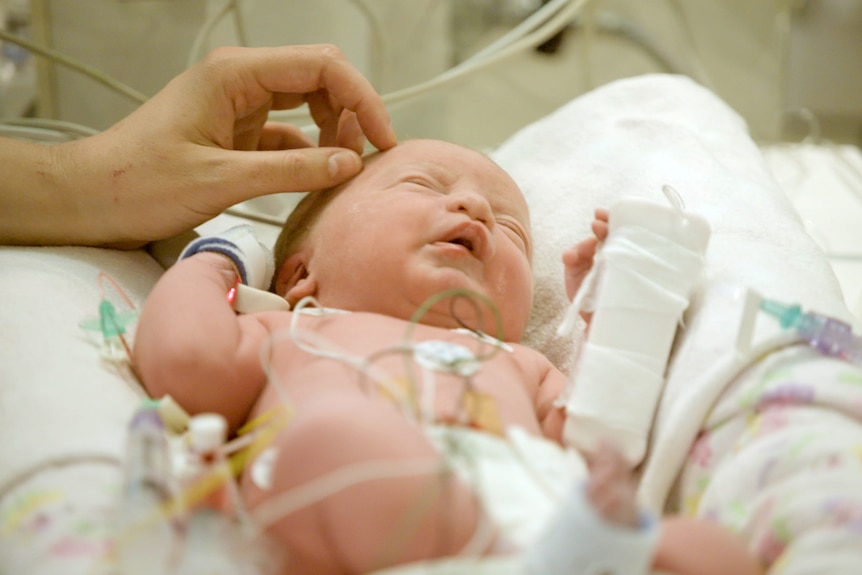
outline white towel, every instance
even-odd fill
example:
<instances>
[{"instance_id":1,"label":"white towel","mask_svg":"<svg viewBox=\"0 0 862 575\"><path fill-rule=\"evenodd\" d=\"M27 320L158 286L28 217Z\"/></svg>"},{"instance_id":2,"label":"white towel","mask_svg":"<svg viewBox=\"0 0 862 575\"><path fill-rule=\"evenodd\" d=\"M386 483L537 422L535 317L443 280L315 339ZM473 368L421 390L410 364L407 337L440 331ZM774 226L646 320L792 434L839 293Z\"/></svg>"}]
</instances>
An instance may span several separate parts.
<instances>
[{"instance_id":1,"label":"white towel","mask_svg":"<svg viewBox=\"0 0 862 575\"><path fill-rule=\"evenodd\" d=\"M576 99L513 136L491 155L521 185L532 211L535 251L536 297L525 343L542 351L565 372L572 368L577 339L558 339L554 332L568 307L563 280L562 251L588 235L594 207L607 207L622 196L636 196L663 202L662 186L671 185L685 201L686 210L706 217L713 229L707 256L706 280L686 315L686 328L678 333L663 396L653 429L651 452L643 470L640 498L653 511L659 511L702 421L733 370L733 347L737 332L741 290L748 286L768 298L797 303L843 319L850 319L838 282L823 253L805 232L798 215L773 178L743 120L719 98L686 77L668 75L650 75L616 81Z\"/></svg>"},{"instance_id":2,"label":"white towel","mask_svg":"<svg viewBox=\"0 0 862 575\"><path fill-rule=\"evenodd\" d=\"M8 431L0 443L0 489L55 460L87 459L94 457L120 458L123 452L127 422L144 393L126 366L104 361L100 358L100 334L83 330L78 324L83 320L98 318L100 295L98 276L100 272L109 273L138 309L163 270L144 251L126 252L106 249L75 247L0 247L0 365L0 420ZM107 281L104 292L121 313L125 304Z\"/></svg>"}]
</instances>

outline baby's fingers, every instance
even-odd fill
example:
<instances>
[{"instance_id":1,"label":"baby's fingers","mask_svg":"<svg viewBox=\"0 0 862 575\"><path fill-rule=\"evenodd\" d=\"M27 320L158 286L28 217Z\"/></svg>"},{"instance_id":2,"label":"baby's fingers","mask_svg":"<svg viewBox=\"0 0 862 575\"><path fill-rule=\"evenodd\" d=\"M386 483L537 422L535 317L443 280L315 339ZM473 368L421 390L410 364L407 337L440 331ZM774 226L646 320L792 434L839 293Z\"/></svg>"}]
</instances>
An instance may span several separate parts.
<instances>
[{"instance_id":1,"label":"baby's fingers","mask_svg":"<svg viewBox=\"0 0 862 575\"><path fill-rule=\"evenodd\" d=\"M594 236L578 243L563 253L563 261L565 268L565 280L567 295L570 300L574 297L587 274L592 267L598 243L598 239Z\"/></svg>"},{"instance_id":2,"label":"baby's fingers","mask_svg":"<svg viewBox=\"0 0 862 575\"><path fill-rule=\"evenodd\" d=\"M628 466L621 453L612 444L602 443L589 459L589 467L590 473L587 492L588 498L596 510L607 520L623 525L637 526L638 517L634 481Z\"/></svg>"},{"instance_id":3,"label":"baby's fingers","mask_svg":"<svg viewBox=\"0 0 862 575\"><path fill-rule=\"evenodd\" d=\"M608 210L601 208L596 208L594 215L595 218L591 226L592 232L599 241L604 241L607 237L609 228L608 224L609 216Z\"/></svg>"}]
</instances>

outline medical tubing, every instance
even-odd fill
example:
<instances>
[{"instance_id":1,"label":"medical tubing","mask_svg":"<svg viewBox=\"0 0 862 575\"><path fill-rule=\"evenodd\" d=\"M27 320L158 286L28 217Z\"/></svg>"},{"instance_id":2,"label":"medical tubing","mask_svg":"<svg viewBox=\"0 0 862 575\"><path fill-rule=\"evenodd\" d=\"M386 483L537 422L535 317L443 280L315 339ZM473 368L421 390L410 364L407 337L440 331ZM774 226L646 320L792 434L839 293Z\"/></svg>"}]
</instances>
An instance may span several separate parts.
<instances>
[{"instance_id":1,"label":"medical tubing","mask_svg":"<svg viewBox=\"0 0 862 575\"><path fill-rule=\"evenodd\" d=\"M574 316L587 301L595 300L595 309L586 340L578 351L578 358L568 386L557 403L565 404L567 415L564 437L568 443L589 452L605 441L615 443L631 466L636 465L643 457L656 406L664 385L664 375L676 329L689 302L689 296L702 271L704 259L701 252L686 245L671 233L665 234L631 223L614 228L612 211L610 233L596 257L595 272L589 278L590 285L583 285L572 309Z\"/></svg>"},{"instance_id":2,"label":"medical tubing","mask_svg":"<svg viewBox=\"0 0 862 575\"><path fill-rule=\"evenodd\" d=\"M388 82L386 71L386 42L384 33L385 25L377 15L374 9L369 6L365 0L348 0L359 12L366 21L371 38L369 44L369 64L370 70L367 76L374 86L382 90Z\"/></svg>"},{"instance_id":3,"label":"medical tubing","mask_svg":"<svg viewBox=\"0 0 862 575\"><path fill-rule=\"evenodd\" d=\"M679 28L689 49L684 51L687 56L690 65L694 73L690 76L696 78L705 88L717 93L716 86L703 61L691 23L682 4L679 0L668 0L671 11L677 22Z\"/></svg>"},{"instance_id":4,"label":"medical tubing","mask_svg":"<svg viewBox=\"0 0 862 575\"><path fill-rule=\"evenodd\" d=\"M202 56L204 44L209 40L213 30L220 21L229 13L233 10L235 15L238 13L239 9L235 0L227 0L224 4L204 22L196 35L191 48L187 57L186 68L190 67L196 63Z\"/></svg>"},{"instance_id":5,"label":"medical tubing","mask_svg":"<svg viewBox=\"0 0 862 575\"><path fill-rule=\"evenodd\" d=\"M461 328L474 334L481 343L491 343L488 353L477 355L476 360L483 362L489 360L497 354L500 348L499 342L503 341L503 325L501 311L487 296L468 289L455 288L436 293L425 300L410 318L404 340L405 346L412 347L413 333L416 327L421 324L424 317L435 305L447 299L451 299L450 313ZM480 303L485 305L493 314L495 330L495 338L488 340L489 336L479 329L470 327L459 317L454 308L457 300L466 300L473 306L477 316L476 322L481 326L484 322Z\"/></svg>"},{"instance_id":6,"label":"medical tubing","mask_svg":"<svg viewBox=\"0 0 862 575\"><path fill-rule=\"evenodd\" d=\"M290 412L293 408L294 404L278 375L277 371L273 369L271 356L274 345L284 339L289 339L299 349L311 355L340 362L356 369L363 389L369 388L365 383L367 379L372 380L377 390L385 392L394 399L404 413L409 416L412 409L409 401L404 401L395 380L385 370L374 365L375 361L384 354L399 353L406 354L412 351L399 346L385 348L368 357L353 355L330 340L314 332L300 328L299 323L302 315L315 310L321 315L344 313L338 310L330 310L323 308L313 296L306 296L298 301L293 308L289 327L277 330L264 340L259 351L259 360L267 381L278 396L281 404Z\"/></svg>"},{"instance_id":7,"label":"medical tubing","mask_svg":"<svg viewBox=\"0 0 862 575\"><path fill-rule=\"evenodd\" d=\"M558 22L553 18L563 11L566 6L575 4L579 0L551 0L527 17L510 31L469 58L469 61L476 63L493 56L536 30L546 31L545 27L550 21L555 28Z\"/></svg>"},{"instance_id":8,"label":"medical tubing","mask_svg":"<svg viewBox=\"0 0 862 575\"><path fill-rule=\"evenodd\" d=\"M823 355L838 358L862 366L862 337L855 335L850 324L835 318L814 312L803 312L799 305L787 305L771 300L763 300L760 305L761 309L778 320L782 328L793 330L799 338Z\"/></svg>"},{"instance_id":9,"label":"medical tubing","mask_svg":"<svg viewBox=\"0 0 862 575\"><path fill-rule=\"evenodd\" d=\"M214 29L225 16L229 13L233 14L233 20L234 28L238 45L244 47L249 45L244 18L240 6L240 0L227 0L221 7L221 8L206 20L197 33L187 58L187 67L191 67L200 60L203 54L204 46L211 36Z\"/></svg>"},{"instance_id":10,"label":"medical tubing","mask_svg":"<svg viewBox=\"0 0 862 575\"><path fill-rule=\"evenodd\" d=\"M100 131L81 124L62 120L41 118L3 118L0 124L0 135L7 133L11 136L38 138L39 140L64 141L74 140L96 135Z\"/></svg>"},{"instance_id":11,"label":"medical tubing","mask_svg":"<svg viewBox=\"0 0 862 575\"><path fill-rule=\"evenodd\" d=\"M474 72L536 45L547 39L549 35L557 32L564 26L573 20L587 0L574 0L538 30L507 45L495 53L471 58L430 80L396 91L381 95L384 101L389 106L393 105L454 82Z\"/></svg>"},{"instance_id":12,"label":"medical tubing","mask_svg":"<svg viewBox=\"0 0 862 575\"><path fill-rule=\"evenodd\" d=\"M187 518L185 528L184 544L177 558L173 575L208 575L214 573L232 573L255 574L274 573L273 559L268 558L266 542L252 523L225 453L227 422L221 415L210 413L194 415L189 422L188 445L183 473L184 483L183 496Z\"/></svg>"},{"instance_id":13,"label":"medical tubing","mask_svg":"<svg viewBox=\"0 0 862 575\"><path fill-rule=\"evenodd\" d=\"M148 100L147 96L97 69L76 59L22 37L8 33L0 29L0 40L18 45L36 54L84 75L141 105Z\"/></svg>"},{"instance_id":14,"label":"medical tubing","mask_svg":"<svg viewBox=\"0 0 862 575\"><path fill-rule=\"evenodd\" d=\"M189 445L183 470L183 498L185 509L191 516L200 509L209 508L218 511L230 518L240 531L248 532L250 528L248 514L232 469L224 451L227 440L227 422L223 416L213 413L202 413L193 416L189 421L188 434Z\"/></svg>"},{"instance_id":15,"label":"medical tubing","mask_svg":"<svg viewBox=\"0 0 862 575\"><path fill-rule=\"evenodd\" d=\"M805 315L804 319L797 329L800 337L816 350L825 355L842 359L858 365L862 366L862 342L859 337L853 334L850 324L818 313L810 312Z\"/></svg>"},{"instance_id":16,"label":"medical tubing","mask_svg":"<svg viewBox=\"0 0 862 575\"><path fill-rule=\"evenodd\" d=\"M489 52L487 48L457 65L426 81L381 95L387 106L391 106L455 82L474 72L540 43L575 19L589 0L556 0L556 4L551 1L541 9L547 11L540 16L535 13L536 21L544 19L545 21L538 29L528 34L517 29L517 35L510 32L496 43L500 48L495 52ZM270 112L270 119L283 121L307 118L308 114L304 109L285 111ZM548 16L553 11L557 12Z\"/></svg>"},{"instance_id":17,"label":"medical tubing","mask_svg":"<svg viewBox=\"0 0 862 575\"><path fill-rule=\"evenodd\" d=\"M115 523L117 531L116 549L118 561L126 575L167 572L175 550L174 545L178 537L178 524L174 518L172 503L174 499L170 453L165 427L158 412L158 402L146 401L134 414L129 425L120 502L116 511Z\"/></svg>"},{"instance_id":18,"label":"medical tubing","mask_svg":"<svg viewBox=\"0 0 862 575\"><path fill-rule=\"evenodd\" d=\"M252 524L261 532L278 522L282 518L325 499L332 495L357 484L376 480L448 473L446 466L436 459L421 458L399 460L383 459L358 462L340 467L313 480L291 489L277 494L264 503L257 506L251 512Z\"/></svg>"},{"instance_id":19,"label":"medical tubing","mask_svg":"<svg viewBox=\"0 0 862 575\"><path fill-rule=\"evenodd\" d=\"M177 554L172 575L209 575L213 573L236 573L262 575L275 574L280 556L251 522L236 481L231 463L227 457L227 421L219 414L197 414L190 419L187 440L187 448L181 471L184 487L182 500L185 514L183 545Z\"/></svg>"}]
</instances>

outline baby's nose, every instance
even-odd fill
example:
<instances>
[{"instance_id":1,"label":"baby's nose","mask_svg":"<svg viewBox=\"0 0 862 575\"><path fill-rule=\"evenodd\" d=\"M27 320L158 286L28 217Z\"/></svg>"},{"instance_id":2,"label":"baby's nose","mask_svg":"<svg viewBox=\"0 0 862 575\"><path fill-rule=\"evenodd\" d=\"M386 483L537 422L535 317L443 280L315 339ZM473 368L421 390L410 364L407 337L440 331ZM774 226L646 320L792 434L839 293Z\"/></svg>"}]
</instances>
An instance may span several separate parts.
<instances>
[{"instance_id":1,"label":"baby's nose","mask_svg":"<svg viewBox=\"0 0 862 575\"><path fill-rule=\"evenodd\" d=\"M463 192L449 196L449 210L457 212L464 212L472 219L479 221L490 227L493 223L494 219L490 204L484 196L475 192Z\"/></svg>"}]
</instances>

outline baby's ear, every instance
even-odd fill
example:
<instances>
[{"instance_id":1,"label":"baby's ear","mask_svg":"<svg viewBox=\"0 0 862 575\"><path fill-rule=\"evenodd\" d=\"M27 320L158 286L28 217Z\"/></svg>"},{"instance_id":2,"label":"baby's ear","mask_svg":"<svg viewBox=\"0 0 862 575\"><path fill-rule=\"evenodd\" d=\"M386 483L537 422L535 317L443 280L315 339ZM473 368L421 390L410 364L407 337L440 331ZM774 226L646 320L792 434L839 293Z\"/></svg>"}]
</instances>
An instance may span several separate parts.
<instances>
[{"instance_id":1,"label":"baby's ear","mask_svg":"<svg viewBox=\"0 0 862 575\"><path fill-rule=\"evenodd\" d=\"M282 297L293 307L298 301L304 297L316 295L317 291L316 278L307 270L305 258L302 253L296 253L285 260L278 272L275 284L275 292Z\"/></svg>"}]
</instances>

